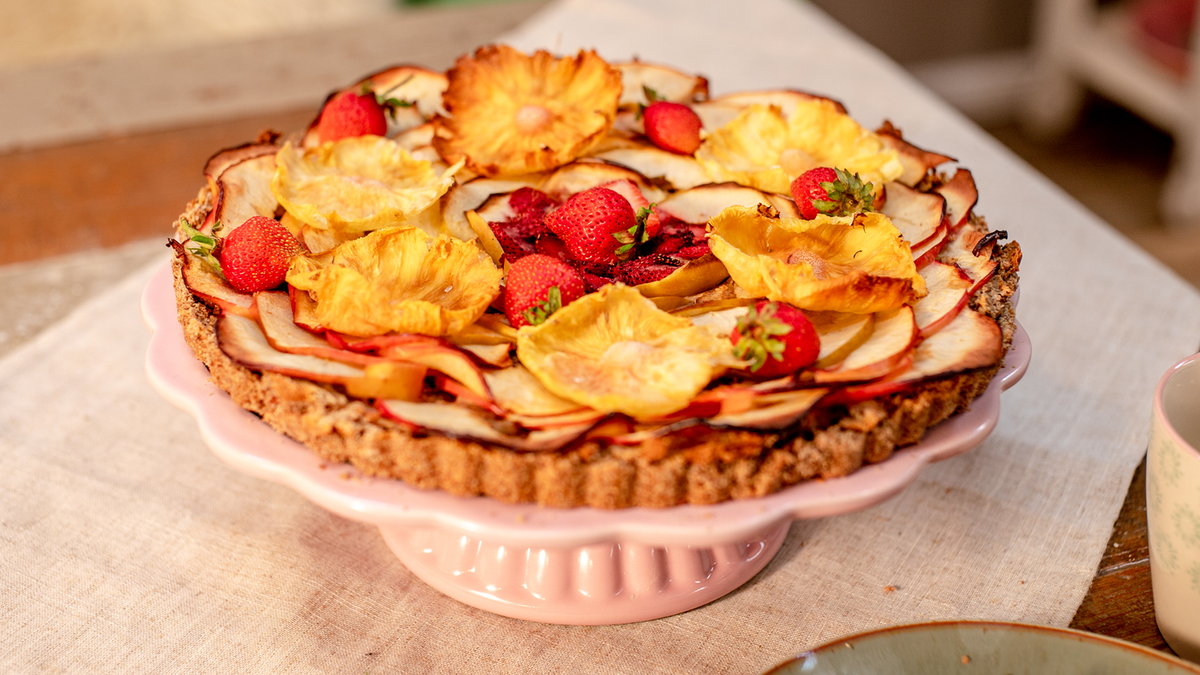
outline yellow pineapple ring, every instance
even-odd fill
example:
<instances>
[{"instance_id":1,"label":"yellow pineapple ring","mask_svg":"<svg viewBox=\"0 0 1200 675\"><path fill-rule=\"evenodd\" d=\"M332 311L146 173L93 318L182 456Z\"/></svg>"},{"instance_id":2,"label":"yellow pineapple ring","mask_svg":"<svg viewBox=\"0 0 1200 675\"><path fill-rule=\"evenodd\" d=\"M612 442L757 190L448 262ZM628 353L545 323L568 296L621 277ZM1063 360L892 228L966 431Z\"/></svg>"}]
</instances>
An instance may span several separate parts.
<instances>
[{"instance_id":1,"label":"yellow pineapple ring","mask_svg":"<svg viewBox=\"0 0 1200 675\"><path fill-rule=\"evenodd\" d=\"M320 324L329 329L357 336L374 336L390 332L444 335L461 332L478 320L499 293L502 271L473 244L445 235L433 238L419 228L407 226L380 230L340 245L328 253L317 258L302 256L293 259L286 281L297 290L307 291L315 301L315 314Z\"/></svg>"},{"instance_id":2,"label":"yellow pineapple ring","mask_svg":"<svg viewBox=\"0 0 1200 675\"><path fill-rule=\"evenodd\" d=\"M733 120L709 134L697 151L696 158L716 181L734 182L777 194L790 194L790 181L805 171L820 166L839 168L859 174L863 181L873 183L878 194L884 183L898 178L904 172L897 153L839 109L833 102L823 99L797 100L791 117L785 117L778 107L756 104L746 107Z\"/></svg>"},{"instance_id":3,"label":"yellow pineapple ring","mask_svg":"<svg viewBox=\"0 0 1200 675\"><path fill-rule=\"evenodd\" d=\"M514 175L553 169L584 155L604 138L613 124L621 91L621 73L591 51L581 52L576 56L557 59L543 50L528 56L510 47L493 45L479 48L472 57L462 56L447 74L450 82L442 100L451 117L438 117L433 145L448 162L466 161L470 169L485 176Z\"/></svg>"},{"instance_id":4,"label":"yellow pineapple ring","mask_svg":"<svg viewBox=\"0 0 1200 675\"><path fill-rule=\"evenodd\" d=\"M288 143L277 154L277 169L270 188L281 205L296 219L314 228L346 233L359 233L402 224L418 225L433 235L440 234L441 221L439 199L454 183L453 175L462 167L459 163L439 175L429 161L416 159L396 142L386 138L370 135L349 138L305 150Z\"/></svg>"},{"instance_id":5,"label":"yellow pineapple ring","mask_svg":"<svg viewBox=\"0 0 1200 675\"><path fill-rule=\"evenodd\" d=\"M602 412L617 412L644 419L668 414L682 409L727 366L738 364L732 355L732 343L706 329L694 327L690 320L665 313L634 289L615 283L566 305L541 325L520 328L516 351L521 362L548 389L559 396Z\"/></svg>"},{"instance_id":6,"label":"yellow pineapple ring","mask_svg":"<svg viewBox=\"0 0 1200 675\"><path fill-rule=\"evenodd\" d=\"M713 254L724 263L732 279L750 294L788 303L805 310L827 310L860 314L872 313L896 308L926 295L925 282L917 271L909 247L885 215L871 212L836 218L821 214L814 220L772 217L762 208L731 206L709 221L709 243Z\"/></svg>"}]
</instances>

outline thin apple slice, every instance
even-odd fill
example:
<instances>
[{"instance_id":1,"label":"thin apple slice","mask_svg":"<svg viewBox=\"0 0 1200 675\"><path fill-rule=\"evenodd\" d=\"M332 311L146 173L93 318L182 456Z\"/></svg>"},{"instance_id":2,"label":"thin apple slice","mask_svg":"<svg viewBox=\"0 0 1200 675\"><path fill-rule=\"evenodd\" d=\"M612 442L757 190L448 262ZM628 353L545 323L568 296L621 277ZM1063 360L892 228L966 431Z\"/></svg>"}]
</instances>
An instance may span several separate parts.
<instances>
[{"instance_id":1,"label":"thin apple slice","mask_svg":"<svg viewBox=\"0 0 1200 675\"><path fill-rule=\"evenodd\" d=\"M668 310L671 314L682 317L693 317L719 310L737 307L745 307L755 304L759 298L745 297L735 297L723 299L695 302L688 298L679 298L684 304Z\"/></svg>"},{"instance_id":2,"label":"thin apple slice","mask_svg":"<svg viewBox=\"0 0 1200 675\"><path fill-rule=\"evenodd\" d=\"M223 150L210 157L205 166L204 170L213 198L212 207L202 224L190 223L203 233L211 233L214 225L218 220L222 207L223 191L218 179L228 170L241 163L267 156L274 156L280 148L272 143L263 143L255 142ZM244 219L234 224L239 226Z\"/></svg>"},{"instance_id":3,"label":"thin apple slice","mask_svg":"<svg viewBox=\"0 0 1200 675\"><path fill-rule=\"evenodd\" d=\"M409 401L418 401L422 397L427 370L425 366L399 362L382 362L369 365L364 369L363 377L347 380L344 384L349 395L366 399L395 399Z\"/></svg>"},{"instance_id":4,"label":"thin apple slice","mask_svg":"<svg viewBox=\"0 0 1200 675\"><path fill-rule=\"evenodd\" d=\"M896 182L891 182L884 185L886 200L881 210L900 232L903 239L916 249L929 242L937 233L946 217L946 200L941 195L921 192Z\"/></svg>"},{"instance_id":5,"label":"thin apple slice","mask_svg":"<svg viewBox=\"0 0 1200 675\"><path fill-rule=\"evenodd\" d=\"M219 346L226 355L243 366L260 371L269 371L319 382L345 384L348 380L363 377L363 369L351 365L311 355L291 354L280 351L271 346L259 324L252 319L232 314L224 314L217 320L216 333Z\"/></svg>"},{"instance_id":6,"label":"thin apple slice","mask_svg":"<svg viewBox=\"0 0 1200 675\"><path fill-rule=\"evenodd\" d=\"M726 208L734 205L752 207L760 204L772 206L766 194L758 190L730 183L704 185L674 193L658 203L658 209L688 224L704 224Z\"/></svg>"},{"instance_id":7,"label":"thin apple slice","mask_svg":"<svg viewBox=\"0 0 1200 675\"><path fill-rule=\"evenodd\" d=\"M325 330L316 315L316 303L307 291L296 290L293 286L288 286L288 293L292 308L293 322L305 330L314 333L324 334Z\"/></svg>"},{"instance_id":8,"label":"thin apple slice","mask_svg":"<svg viewBox=\"0 0 1200 675\"><path fill-rule=\"evenodd\" d=\"M540 189L557 201L564 201L570 196L586 190L619 180L628 180L635 184L649 202L661 202L665 194L662 190L650 184L645 177L633 170L621 166L599 162L576 161L563 166L554 171L542 184Z\"/></svg>"},{"instance_id":9,"label":"thin apple slice","mask_svg":"<svg viewBox=\"0 0 1200 675\"><path fill-rule=\"evenodd\" d=\"M634 287L646 297L673 296L690 296L714 288L728 278L728 272L723 263L709 252L700 257L688 261L664 278Z\"/></svg>"},{"instance_id":10,"label":"thin apple slice","mask_svg":"<svg viewBox=\"0 0 1200 675\"><path fill-rule=\"evenodd\" d=\"M733 103L719 103L711 101L691 105L693 111L700 118L702 127L706 132L711 132L724 126L737 117L744 107Z\"/></svg>"},{"instance_id":11,"label":"thin apple slice","mask_svg":"<svg viewBox=\"0 0 1200 675\"><path fill-rule=\"evenodd\" d=\"M469 353L479 361L486 365L498 368L506 368L512 365L511 353L512 343L502 342L494 345L459 345L459 348Z\"/></svg>"},{"instance_id":12,"label":"thin apple slice","mask_svg":"<svg viewBox=\"0 0 1200 675\"><path fill-rule=\"evenodd\" d=\"M696 314L690 316L692 323L698 327L706 326L715 334L727 337L731 335L739 320L749 312L749 306L742 305L723 308L715 308L705 312ZM690 315L679 312L678 316L688 316Z\"/></svg>"},{"instance_id":13,"label":"thin apple slice","mask_svg":"<svg viewBox=\"0 0 1200 675\"><path fill-rule=\"evenodd\" d=\"M429 120L438 115L446 116L447 112L443 106L443 93L449 85L446 74L417 66L401 65L383 70L366 78L362 83L369 83L374 91L379 94L387 93L387 97L410 103L423 120ZM389 132L393 131L390 123Z\"/></svg>"},{"instance_id":14,"label":"thin apple slice","mask_svg":"<svg viewBox=\"0 0 1200 675\"><path fill-rule=\"evenodd\" d=\"M827 369L841 362L851 353L866 342L874 332L875 322L875 314L855 314L826 311L821 312L810 311L805 313L812 323L818 335L820 347L816 368Z\"/></svg>"},{"instance_id":15,"label":"thin apple slice","mask_svg":"<svg viewBox=\"0 0 1200 675\"><path fill-rule=\"evenodd\" d=\"M268 154L235 164L224 171L217 180L218 193L213 210L213 221L223 224L219 233L223 238L253 216L273 218L278 206L278 201L271 190L271 182L275 174L276 166L276 155Z\"/></svg>"},{"instance_id":16,"label":"thin apple slice","mask_svg":"<svg viewBox=\"0 0 1200 675\"><path fill-rule=\"evenodd\" d=\"M182 278L189 291L221 309L223 313L235 314L253 319L258 317L253 295L242 293L234 289L227 281L217 274L213 268L196 256L185 252L182 256ZM182 250L183 246L179 245L177 251Z\"/></svg>"},{"instance_id":17,"label":"thin apple slice","mask_svg":"<svg viewBox=\"0 0 1200 675\"><path fill-rule=\"evenodd\" d=\"M554 394L544 387L538 379L522 366L515 366L501 370L484 372L484 377L497 404L507 412L530 417L559 415L584 409L580 404L562 398Z\"/></svg>"},{"instance_id":18,"label":"thin apple slice","mask_svg":"<svg viewBox=\"0 0 1200 675\"><path fill-rule=\"evenodd\" d=\"M884 376L896 370L913 349L918 335L912 307L904 306L897 309L876 314L874 331L865 342L834 367L814 372L814 380L819 383L856 382L869 380Z\"/></svg>"},{"instance_id":19,"label":"thin apple slice","mask_svg":"<svg viewBox=\"0 0 1200 675\"><path fill-rule=\"evenodd\" d=\"M831 394L828 403L849 404L911 389L915 385L927 380L994 365L1004 356L1000 329L994 320L970 309L964 309L955 316L953 320L939 331L919 344L913 351L911 363L907 369L893 377L874 382L846 387Z\"/></svg>"},{"instance_id":20,"label":"thin apple slice","mask_svg":"<svg viewBox=\"0 0 1200 675\"><path fill-rule=\"evenodd\" d=\"M971 212L978 200L978 191L972 173L964 168L959 168L953 177L948 181L934 190L946 199L950 233L954 233L963 227L968 220Z\"/></svg>"},{"instance_id":21,"label":"thin apple slice","mask_svg":"<svg viewBox=\"0 0 1200 675\"><path fill-rule=\"evenodd\" d=\"M491 195L511 193L522 187L536 187L543 180L541 175L534 174L513 179L500 179L478 178L452 186L442 200L442 216L448 231L455 236L464 240L472 240L476 235L465 215L468 211L477 210Z\"/></svg>"},{"instance_id":22,"label":"thin apple slice","mask_svg":"<svg viewBox=\"0 0 1200 675\"><path fill-rule=\"evenodd\" d=\"M385 358L419 364L440 372L460 383L476 395L489 402L494 400L484 378L483 373L468 354L455 348L443 346L418 343L398 344L381 349L378 353Z\"/></svg>"},{"instance_id":23,"label":"thin apple slice","mask_svg":"<svg viewBox=\"0 0 1200 675\"><path fill-rule=\"evenodd\" d=\"M631 169L648 178L664 180L675 190L683 190L712 182L707 172L693 157L674 153L654 147L638 145L633 147L617 147L593 153L589 156Z\"/></svg>"},{"instance_id":24,"label":"thin apple slice","mask_svg":"<svg viewBox=\"0 0 1200 675\"><path fill-rule=\"evenodd\" d=\"M777 89L727 94L711 99L711 103L733 106L743 109L756 104L778 107L786 119L791 117L800 103L818 100L828 101L834 104L838 111L844 114L846 110L842 104L832 99L797 90L785 89Z\"/></svg>"},{"instance_id":25,"label":"thin apple slice","mask_svg":"<svg viewBox=\"0 0 1200 675\"><path fill-rule=\"evenodd\" d=\"M957 235L948 241L941 255L942 260L958 267L972 282L972 286L969 292L973 293L991 278L999 266L991 257L992 246L985 245L978 256L974 250L985 235L969 229L960 231Z\"/></svg>"},{"instance_id":26,"label":"thin apple slice","mask_svg":"<svg viewBox=\"0 0 1200 675\"><path fill-rule=\"evenodd\" d=\"M928 293L913 305L914 315L921 338L928 338L940 330L951 321L968 303L973 285L971 279L957 267L936 261L932 261L918 271L925 281Z\"/></svg>"},{"instance_id":27,"label":"thin apple slice","mask_svg":"<svg viewBox=\"0 0 1200 675\"><path fill-rule=\"evenodd\" d=\"M875 132L884 143L897 152L904 171L898 180L908 186L915 186L932 170L941 164L955 160L948 156L924 150L905 141L900 130L893 126L890 121L885 121L881 127Z\"/></svg>"},{"instance_id":28,"label":"thin apple slice","mask_svg":"<svg viewBox=\"0 0 1200 675\"><path fill-rule=\"evenodd\" d=\"M635 61L631 62L612 64L620 71L622 79L622 93L618 105L625 106L649 105L642 87L649 87L662 100L680 103L689 103L706 100L708 96L708 81L704 77L686 73L669 67Z\"/></svg>"},{"instance_id":29,"label":"thin apple slice","mask_svg":"<svg viewBox=\"0 0 1200 675\"><path fill-rule=\"evenodd\" d=\"M477 323L469 326L462 331L453 335L449 338L452 343L461 346L476 345L487 346L485 345L515 344L515 337L499 333Z\"/></svg>"},{"instance_id":30,"label":"thin apple slice","mask_svg":"<svg viewBox=\"0 0 1200 675\"><path fill-rule=\"evenodd\" d=\"M327 340L303 329L294 322L291 300L286 293L273 291L255 293L255 299L259 312L259 322L268 341L275 349L286 353L312 355L364 367L373 364L385 362L383 358L335 347Z\"/></svg>"},{"instance_id":31,"label":"thin apple slice","mask_svg":"<svg viewBox=\"0 0 1200 675\"><path fill-rule=\"evenodd\" d=\"M943 225L938 228L934 235L921 246L912 250L912 253L915 265L918 270L931 262L936 260L947 244L949 239L946 227Z\"/></svg>"},{"instance_id":32,"label":"thin apple slice","mask_svg":"<svg viewBox=\"0 0 1200 675\"><path fill-rule=\"evenodd\" d=\"M721 414L708 419L707 423L712 426L758 429L776 429L783 428L794 423L801 418L823 398L829 390L820 388L813 388L762 395L755 399L755 407L739 413Z\"/></svg>"},{"instance_id":33,"label":"thin apple slice","mask_svg":"<svg viewBox=\"0 0 1200 675\"><path fill-rule=\"evenodd\" d=\"M523 451L555 451L577 439L594 426L594 422L564 426L532 431L526 435L509 434L499 430L493 424L506 424L501 420L494 420L487 414L465 406L441 402L420 403L388 399L376 400L376 407L384 415L421 428L434 430L452 437L462 437L495 444Z\"/></svg>"},{"instance_id":34,"label":"thin apple slice","mask_svg":"<svg viewBox=\"0 0 1200 675\"><path fill-rule=\"evenodd\" d=\"M534 430L570 427L581 425L593 426L610 414L586 408L580 410L566 412L554 415L536 416L529 416L517 414L509 414L504 417L505 421L515 423L526 429Z\"/></svg>"},{"instance_id":35,"label":"thin apple slice","mask_svg":"<svg viewBox=\"0 0 1200 675\"><path fill-rule=\"evenodd\" d=\"M423 148L431 147L435 131L435 125L431 122L427 122L399 133L393 139L398 145L411 153Z\"/></svg>"},{"instance_id":36,"label":"thin apple slice","mask_svg":"<svg viewBox=\"0 0 1200 675\"><path fill-rule=\"evenodd\" d=\"M468 223L475 236L475 240L485 253L489 255L495 264L501 265L504 254L504 250L498 239L485 218L479 215L477 211L471 210L465 214Z\"/></svg>"}]
</instances>

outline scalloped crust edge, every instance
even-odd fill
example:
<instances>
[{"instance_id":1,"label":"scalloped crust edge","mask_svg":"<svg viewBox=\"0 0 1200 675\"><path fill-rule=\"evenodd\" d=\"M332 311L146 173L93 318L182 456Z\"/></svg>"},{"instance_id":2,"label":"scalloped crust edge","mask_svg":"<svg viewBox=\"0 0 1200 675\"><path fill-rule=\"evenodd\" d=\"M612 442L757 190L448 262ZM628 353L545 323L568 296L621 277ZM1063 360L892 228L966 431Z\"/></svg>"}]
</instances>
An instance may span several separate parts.
<instances>
[{"instance_id":1,"label":"scalloped crust edge","mask_svg":"<svg viewBox=\"0 0 1200 675\"><path fill-rule=\"evenodd\" d=\"M555 453L529 453L438 435L416 435L379 414L374 408L325 385L273 373L256 373L232 361L218 346L214 329L219 311L192 295L183 283L179 258L172 263L178 314L187 344L208 369L213 381L240 406L259 415L269 426L309 447L328 462L350 464L367 475L399 479L420 489L440 489L458 496L488 496L507 503L528 502L559 508L583 506L607 509L711 504L766 495L805 480L847 475L865 464L885 461L896 448L919 442L927 429L967 408L986 388L1001 364L924 382L910 390L841 408L829 408L806 416L796 427L780 432L708 429L702 434L678 432L631 447L603 446L592 441ZM970 307L998 321L1007 353L1016 323L1010 299L1017 287L1021 250L1013 241L993 252L1000 264L995 276L971 299ZM193 222L211 207L207 186L181 217ZM983 219L973 216L976 226L986 230Z\"/></svg>"}]
</instances>

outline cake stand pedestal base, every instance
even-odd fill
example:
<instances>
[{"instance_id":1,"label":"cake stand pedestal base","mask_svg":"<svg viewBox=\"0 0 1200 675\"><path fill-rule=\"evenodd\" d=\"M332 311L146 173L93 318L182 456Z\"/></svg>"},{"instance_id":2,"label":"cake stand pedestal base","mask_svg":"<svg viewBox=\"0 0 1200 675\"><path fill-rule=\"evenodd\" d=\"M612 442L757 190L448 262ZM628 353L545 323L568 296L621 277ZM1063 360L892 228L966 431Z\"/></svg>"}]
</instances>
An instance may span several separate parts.
<instances>
[{"instance_id":1,"label":"cake stand pedestal base","mask_svg":"<svg viewBox=\"0 0 1200 675\"><path fill-rule=\"evenodd\" d=\"M604 625L645 621L678 614L709 603L738 588L765 567L779 550L790 528L790 520L754 536L715 546L657 546L628 542L613 542L572 547L524 547L488 541L468 533L456 533L440 528L383 525L379 527L388 546L417 577L449 597L480 609L514 618L557 624Z\"/></svg>"}]
</instances>

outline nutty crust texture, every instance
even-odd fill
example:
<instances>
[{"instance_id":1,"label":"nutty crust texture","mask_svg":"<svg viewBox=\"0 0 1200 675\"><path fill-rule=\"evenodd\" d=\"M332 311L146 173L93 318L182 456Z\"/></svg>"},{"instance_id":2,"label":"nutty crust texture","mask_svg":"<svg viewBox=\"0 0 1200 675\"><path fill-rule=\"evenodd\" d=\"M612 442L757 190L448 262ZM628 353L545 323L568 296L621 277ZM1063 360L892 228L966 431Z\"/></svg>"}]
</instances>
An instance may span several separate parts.
<instances>
[{"instance_id":1,"label":"nutty crust texture","mask_svg":"<svg viewBox=\"0 0 1200 675\"><path fill-rule=\"evenodd\" d=\"M414 433L386 418L365 402L350 398L335 387L273 373L257 373L236 363L219 348L215 331L219 311L192 294L183 282L179 257L172 262L178 315L187 344L208 369L215 384L228 393L236 404L261 416L269 426L307 446L328 462L349 464L371 476L399 479L419 489L440 489L457 496L488 496L507 503L532 502L549 507L587 506L606 509L700 505L763 496L808 479L845 476L865 464L885 461L895 449L919 442L928 428L962 411L985 390L1000 364L924 382L907 391L849 405L817 408L790 429L767 431L716 429L697 424L633 446L606 446L589 440L556 452L530 453L442 435ZM993 250L1000 265L995 275L971 300L971 308L998 321L1006 353L1016 327L1011 298L1016 289L1021 252L1015 241ZM202 222L212 203L207 186L180 217L191 223ZM975 227L986 228L982 220L973 216Z\"/></svg>"}]
</instances>

